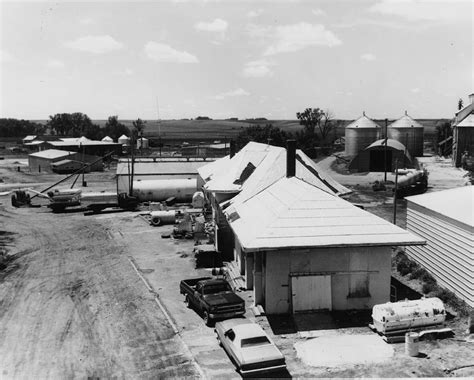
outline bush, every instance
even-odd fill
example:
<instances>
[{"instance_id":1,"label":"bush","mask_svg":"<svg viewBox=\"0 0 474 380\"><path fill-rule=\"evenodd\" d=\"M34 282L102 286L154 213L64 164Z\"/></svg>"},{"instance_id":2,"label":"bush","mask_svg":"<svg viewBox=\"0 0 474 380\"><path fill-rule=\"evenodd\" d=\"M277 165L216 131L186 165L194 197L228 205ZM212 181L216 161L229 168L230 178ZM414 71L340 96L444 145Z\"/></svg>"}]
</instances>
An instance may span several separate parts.
<instances>
[{"instance_id":1,"label":"bush","mask_svg":"<svg viewBox=\"0 0 474 380\"><path fill-rule=\"evenodd\" d=\"M397 271L403 276L404 276L415 271L419 268L418 264L413 261L410 260L407 256L403 254L404 257L400 257L400 259L397 265Z\"/></svg>"},{"instance_id":2,"label":"bush","mask_svg":"<svg viewBox=\"0 0 474 380\"><path fill-rule=\"evenodd\" d=\"M424 283L422 287L422 291L425 295L430 293L436 290L437 288L437 287L436 283L428 282L426 283Z\"/></svg>"},{"instance_id":3,"label":"bush","mask_svg":"<svg viewBox=\"0 0 474 380\"><path fill-rule=\"evenodd\" d=\"M443 288L439 287L432 295L433 297L437 297L441 299L444 303L453 309L457 312L462 316L468 316L471 308L467 305L465 301L461 300L452 292Z\"/></svg>"},{"instance_id":4,"label":"bush","mask_svg":"<svg viewBox=\"0 0 474 380\"><path fill-rule=\"evenodd\" d=\"M410 274L410 279L418 279L427 284L436 284L436 280L435 279L426 269L419 266Z\"/></svg>"}]
</instances>

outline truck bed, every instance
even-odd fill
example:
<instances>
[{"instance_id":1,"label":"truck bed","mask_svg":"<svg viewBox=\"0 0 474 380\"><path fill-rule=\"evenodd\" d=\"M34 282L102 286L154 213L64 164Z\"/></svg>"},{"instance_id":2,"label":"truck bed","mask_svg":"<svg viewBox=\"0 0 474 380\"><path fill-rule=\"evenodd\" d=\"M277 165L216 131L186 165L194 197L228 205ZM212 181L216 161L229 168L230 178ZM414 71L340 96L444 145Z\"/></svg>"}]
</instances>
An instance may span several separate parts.
<instances>
[{"instance_id":1,"label":"truck bed","mask_svg":"<svg viewBox=\"0 0 474 380\"><path fill-rule=\"evenodd\" d=\"M183 279L180 283L180 293L183 294L189 293L193 293L195 289L194 289L196 285L199 281L213 279L210 277L202 277L200 278L196 278L184 280Z\"/></svg>"}]
</instances>

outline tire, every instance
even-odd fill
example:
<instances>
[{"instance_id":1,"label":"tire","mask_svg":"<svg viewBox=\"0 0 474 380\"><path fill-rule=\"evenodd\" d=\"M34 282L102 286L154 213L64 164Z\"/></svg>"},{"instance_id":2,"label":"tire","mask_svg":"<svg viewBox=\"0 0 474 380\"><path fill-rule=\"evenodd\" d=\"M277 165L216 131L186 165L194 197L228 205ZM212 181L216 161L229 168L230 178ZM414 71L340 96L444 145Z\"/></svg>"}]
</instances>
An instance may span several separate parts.
<instances>
[{"instance_id":1,"label":"tire","mask_svg":"<svg viewBox=\"0 0 474 380\"><path fill-rule=\"evenodd\" d=\"M15 194L12 194L11 197L11 205L14 207L18 207L17 198Z\"/></svg>"},{"instance_id":2,"label":"tire","mask_svg":"<svg viewBox=\"0 0 474 380\"><path fill-rule=\"evenodd\" d=\"M151 218L151 224L154 226L160 226L161 224L161 219L157 216L155 216Z\"/></svg>"},{"instance_id":3,"label":"tire","mask_svg":"<svg viewBox=\"0 0 474 380\"><path fill-rule=\"evenodd\" d=\"M204 321L207 327L208 325L208 327L212 326L213 322L211 318L209 316L207 311L204 311L203 316Z\"/></svg>"},{"instance_id":4,"label":"tire","mask_svg":"<svg viewBox=\"0 0 474 380\"><path fill-rule=\"evenodd\" d=\"M185 299L184 301L187 308L191 308L191 305L189 300L189 296L187 295L186 294Z\"/></svg>"}]
</instances>

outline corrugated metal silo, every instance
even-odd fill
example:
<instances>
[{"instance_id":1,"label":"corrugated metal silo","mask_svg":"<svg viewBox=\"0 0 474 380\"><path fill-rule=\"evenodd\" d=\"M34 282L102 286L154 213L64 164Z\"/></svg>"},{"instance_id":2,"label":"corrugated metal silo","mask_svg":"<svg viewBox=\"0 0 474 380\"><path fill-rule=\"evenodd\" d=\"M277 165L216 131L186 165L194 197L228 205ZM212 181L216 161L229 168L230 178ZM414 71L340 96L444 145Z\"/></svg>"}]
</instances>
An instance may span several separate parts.
<instances>
[{"instance_id":1,"label":"corrugated metal silo","mask_svg":"<svg viewBox=\"0 0 474 380\"><path fill-rule=\"evenodd\" d=\"M405 146L412 157L416 157L423 156L423 137L424 127L405 112L405 115L391 124L388 128L388 138L396 140L405 145Z\"/></svg>"},{"instance_id":2,"label":"corrugated metal silo","mask_svg":"<svg viewBox=\"0 0 474 380\"><path fill-rule=\"evenodd\" d=\"M363 116L348 125L345 129L345 156L356 156L361 151L381 137L381 127L372 120L366 116L364 111Z\"/></svg>"},{"instance_id":3,"label":"corrugated metal silo","mask_svg":"<svg viewBox=\"0 0 474 380\"><path fill-rule=\"evenodd\" d=\"M118 143L123 145L127 145L126 146L130 145L130 138L125 135L123 135L118 138Z\"/></svg>"}]
</instances>

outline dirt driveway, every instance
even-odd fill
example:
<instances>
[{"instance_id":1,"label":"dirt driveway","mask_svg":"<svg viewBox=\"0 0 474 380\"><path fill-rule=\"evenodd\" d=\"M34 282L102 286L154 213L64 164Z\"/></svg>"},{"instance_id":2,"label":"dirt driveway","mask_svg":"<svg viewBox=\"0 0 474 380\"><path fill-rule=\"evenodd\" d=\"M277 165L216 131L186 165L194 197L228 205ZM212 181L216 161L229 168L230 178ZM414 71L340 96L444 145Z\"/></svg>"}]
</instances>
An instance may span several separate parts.
<instances>
[{"instance_id":1,"label":"dirt driveway","mask_svg":"<svg viewBox=\"0 0 474 380\"><path fill-rule=\"evenodd\" d=\"M69 214L55 215L45 208L31 209L16 209L0 206L1 230L6 231L14 241L8 248L15 254L15 259L0 276L0 378L83 378L87 377L104 378L118 377L139 378L179 378L200 376L195 363L155 302L153 295L148 292L130 264L123 246L118 244L106 226L81 214Z\"/></svg>"}]
</instances>

